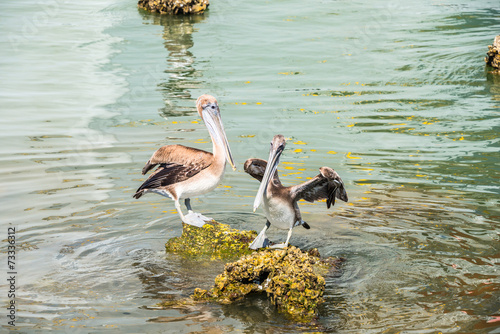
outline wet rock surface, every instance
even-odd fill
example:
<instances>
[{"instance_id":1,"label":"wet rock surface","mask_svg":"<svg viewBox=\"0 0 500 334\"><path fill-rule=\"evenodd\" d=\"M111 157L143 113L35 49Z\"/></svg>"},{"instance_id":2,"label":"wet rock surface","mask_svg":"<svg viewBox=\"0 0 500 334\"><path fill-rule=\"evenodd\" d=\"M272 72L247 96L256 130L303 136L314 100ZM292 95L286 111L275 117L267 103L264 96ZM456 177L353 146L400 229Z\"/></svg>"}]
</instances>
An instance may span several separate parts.
<instances>
[{"instance_id":1,"label":"wet rock surface","mask_svg":"<svg viewBox=\"0 0 500 334\"><path fill-rule=\"evenodd\" d=\"M167 14L200 14L204 12L209 5L209 0L139 0L138 7L143 9L154 13Z\"/></svg>"},{"instance_id":2,"label":"wet rock surface","mask_svg":"<svg viewBox=\"0 0 500 334\"><path fill-rule=\"evenodd\" d=\"M499 35L495 37L495 38L492 45L489 45L488 48L487 56L485 57L485 61L487 65L493 67L494 69L493 73L500 74L500 35Z\"/></svg>"},{"instance_id":3,"label":"wet rock surface","mask_svg":"<svg viewBox=\"0 0 500 334\"><path fill-rule=\"evenodd\" d=\"M166 251L189 257L209 257L213 259L235 259L243 255L254 252L248 248L249 243L258 235L255 231L241 231L236 229L232 229L229 225L213 221L206 224L201 228L189 225L183 223L183 232L181 236L170 239L165 245Z\"/></svg>"},{"instance_id":4,"label":"wet rock surface","mask_svg":"<svg viewBox=\"0 0 500 334\"><path fill-rule=\"evenodd\" d=\"M265 293L272 303L277 307L279 311L286 314L296 321L307 322L317 317L318 307L323 301L322 297L325 289L325 280L323 276L338 269L343 259L330 257L322 259L317 249L303 251L296 247L290 246L285 249L264 249L242 257L238 261L226 264L224 272L216 277L214 286L210 290L195 289L192 299L199 301L212 301L227 304L240 300L251 293Z\"/></svg>"}]
</instances>

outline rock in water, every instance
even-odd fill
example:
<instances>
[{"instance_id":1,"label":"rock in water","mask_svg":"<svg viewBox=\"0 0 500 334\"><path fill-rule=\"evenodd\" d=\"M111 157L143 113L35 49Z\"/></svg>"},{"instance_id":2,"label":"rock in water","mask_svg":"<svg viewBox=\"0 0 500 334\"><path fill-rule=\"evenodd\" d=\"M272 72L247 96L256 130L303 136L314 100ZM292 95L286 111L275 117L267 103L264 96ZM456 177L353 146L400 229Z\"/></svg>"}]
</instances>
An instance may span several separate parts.
<instances>
[{"instance_id":1,"label":"rock in water","mask_svg":"<svg viewBox=\"0 0 500 334\"><path fill-rule=\"evenodd\" d=\"M317 317L317 306L323 302L322 296L325 289L325 280L323 276L330 271L337 269L342 260L337 258L320 259L318 250L303 251L296 247L291 246L285 249L264 249L242 257L239 261L226 264L223 273L216 277L214 287L209 290L196 289L192 298L196 300L214 301L222 303L230 303L240 299L252 292L266 292L272 303L277 306L278 310L289 315L293 320L308 322Z\"/></svg>"},{"instance_id":2,"label":"rock in water","mask_svg":"<svg viewBox=\"0 0 500 334\"><path fill-rule=\"evenodd\" d=\"M499 35L495 37L493 44L488 46L489 49L485 58L485 63L486 61L487 65L491 66L496 69L493 72L497 74L500 74L500 35Z\"/></svg>"},{"instance_id":3,"label":"rock in water","mask_svg":"<svg viewBox=\"0 0 500 334\"><path fill-rule=\"evenodd\" d=\"M165 245L166 251L190 257L204 257L229 259L233 259L252 252L248 247L251 241L257 236L257 232L253 231L240 231L236 229L232 229L229 225L213 221L208 223L201 227L197 227L183 223L183 231L182 236L169 239Z\"/></svg>"},{"instance_id":4,"label":"rock in water","mask_svg":"<svg viewBox=\"0 0 500 334\"><path fill-rule=\"evenodd\" d=\"M209 5L209 0L138 0L138 7L143 9L154 13L167 14L200 14L204 12Z\"/></svg>"}]
</instances>

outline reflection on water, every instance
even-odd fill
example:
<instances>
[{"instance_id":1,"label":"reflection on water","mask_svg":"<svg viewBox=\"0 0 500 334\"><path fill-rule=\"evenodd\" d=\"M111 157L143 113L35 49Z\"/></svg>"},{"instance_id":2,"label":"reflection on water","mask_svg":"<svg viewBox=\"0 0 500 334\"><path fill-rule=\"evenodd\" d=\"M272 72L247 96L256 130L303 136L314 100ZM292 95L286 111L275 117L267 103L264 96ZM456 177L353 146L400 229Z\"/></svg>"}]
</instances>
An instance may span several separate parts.
<instances>
[{"instance_id":1,"label":"reflection on water","mask_svg":"<svg viewBox=\"0 0 500 334\"><path fill-rule=\"evenodd\" d=\"M200 79L203 73L195 65L195 58L190 49L194 46L192 34L196 31L195 25L203 21L208 14L200 15L166 15L152 14L142 10L139 10L144 22L150 22L155 25L160 25L164 27L164 31L162 37L165 40L164 45L168 52L168 56L166 58L167 66L164 72L168 74L168 78L164 82L160 82L158 86L164 97L165 107L160 109L160 113L165 117L172 116L181 116L189 114L193 112L193 99L196 100L197 96L193 97L191 94L191 90L202 88Z\"/></svg>"}]
</instances>

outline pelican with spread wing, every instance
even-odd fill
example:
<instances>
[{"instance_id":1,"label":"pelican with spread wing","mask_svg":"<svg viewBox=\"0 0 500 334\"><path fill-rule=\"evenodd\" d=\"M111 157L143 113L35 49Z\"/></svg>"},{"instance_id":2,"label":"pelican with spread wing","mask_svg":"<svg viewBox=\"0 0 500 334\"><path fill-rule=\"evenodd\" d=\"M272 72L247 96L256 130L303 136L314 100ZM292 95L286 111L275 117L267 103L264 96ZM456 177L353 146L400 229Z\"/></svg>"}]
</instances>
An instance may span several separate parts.
<instances>
[{"instance_id":1,"label":"pelican with spread wing","mask_svg":"<svg viewBox=\"0 0 500 334\"><path fill-rule=\"evenodd\" d=\"M287 247L294 227L300 225L309 230L309 225L302 218L297 202L301 199L311 202L318 200L326 199L327 209L335 204L335 198L347 202L348 198L342 180L336 171L329 167L321 167L320 172L317 176L301 184L289 187L282 186L277 170L279 159L286 145L285 138L281 135L275 135L272 141L268 163L261 159L248 159L244 165L244 170L253 177L261 182L254 203L254 212L262 202L267 221L265 227L250 245L251 250L269 246L269 241L266 236L266 231L272 225L281 229L289 229L285 243L273 245L272 248L282 248Z\"/></svg>"},{"instance_id":2,"label":"pelican with spread wing","mask_svg":"<svg viewBox=\"0 0 500 334\"><path fill-rule=\"evenodd\" d=\"M236 169L221 119L219 107L215 98L209 95L202 95L197 100L196 104L198 113L207 127L213 143L213 153L180 145L166 145L157 150L147 162L142 171L143 175L158 164L159 166L139 188L133 197L137 199L149 192L156 193L171 198L175 203L176 210L184 223L200 227L212 219L192 211L189 198L210 192L219 184L224 174L226 159L235 171ZM185 204L188 210L188 214L184 215L181 210L180 200L185 199Z\"/></svg>"}]
</instances>

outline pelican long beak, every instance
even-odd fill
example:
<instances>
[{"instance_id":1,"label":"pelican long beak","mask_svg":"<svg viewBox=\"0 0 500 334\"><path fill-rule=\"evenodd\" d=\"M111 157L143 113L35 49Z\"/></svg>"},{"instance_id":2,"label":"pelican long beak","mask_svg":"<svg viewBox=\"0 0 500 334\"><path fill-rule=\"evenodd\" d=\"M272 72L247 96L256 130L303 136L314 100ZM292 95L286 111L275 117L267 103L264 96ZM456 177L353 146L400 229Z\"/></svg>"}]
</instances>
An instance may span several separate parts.
<instances>
[{"instance_id":1,"label":"pelican long beak","mask_svg":"<svg viewBox=\"0 0 500 334\"><path fill-rule=\"evenodd\" d=\"M277 169L279 162L280 156L284 149L284 145L280 144L281 145L272 145L271 148L268 161L265 172L263 177L254 202L253 209L253 213L259 207L264 197L267 193L267 189L268 185Z\"/></svg>"},{"instance_id":2,"label":"pelican long beak","mask_svg":"<svg viewBox=\"0 0 500 334\"><path fill-rule=\"evenodd\" d=\"M227 139L220 115L219 107L215 104L208 104L202 111L203 118L206 124L215 146L222 146L224 151L225 156L227 161L231 166L234 171L236 168L231 152Z\"/></svg>"}]
</instances>

